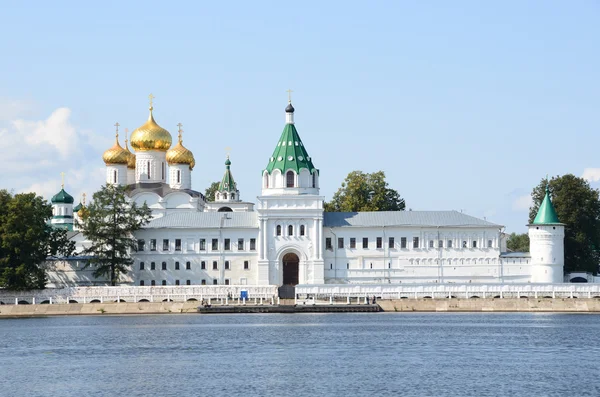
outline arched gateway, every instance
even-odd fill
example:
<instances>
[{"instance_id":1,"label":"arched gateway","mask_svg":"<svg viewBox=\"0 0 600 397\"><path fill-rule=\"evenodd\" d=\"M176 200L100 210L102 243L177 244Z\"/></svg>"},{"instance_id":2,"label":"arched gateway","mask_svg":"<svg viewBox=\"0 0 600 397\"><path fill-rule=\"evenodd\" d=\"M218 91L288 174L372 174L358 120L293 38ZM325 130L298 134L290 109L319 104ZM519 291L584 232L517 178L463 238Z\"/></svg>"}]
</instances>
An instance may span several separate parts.
<instances>
[{"instance_id":1,"label":"arched gateway","mask_svg":"<svg viewBox=\"0 0 600 397\"><path fill-rule=\"evenodd\" d=\"M282 284L287 285L296 286L299 282L299 259L297 255L293 253L287 253L282 260L283 276L283 280Z\"/></svg>"}]
</instances>

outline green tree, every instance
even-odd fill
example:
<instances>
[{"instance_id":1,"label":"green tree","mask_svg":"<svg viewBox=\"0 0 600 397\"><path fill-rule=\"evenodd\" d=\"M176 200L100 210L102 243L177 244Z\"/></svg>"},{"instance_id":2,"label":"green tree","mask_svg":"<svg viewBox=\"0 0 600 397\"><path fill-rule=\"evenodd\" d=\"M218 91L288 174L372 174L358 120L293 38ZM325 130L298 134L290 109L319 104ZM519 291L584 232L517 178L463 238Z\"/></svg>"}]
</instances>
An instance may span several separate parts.
<instances>
[{"instance_id":1,"label":"green tree","mask_svg":"<svg viewBox=\"0 0 600 397\"><path fill-rule=\"evenodd\" d=\"M129 202L126 195L127 186L106 185L93 195L93 200L87 207L87 215L79 226L82 232L91 243L89 247L85 249L85 253L91 256L89 263L97 265L94 275L95 277L108 276L112 286L116 285L122 274L126 274L133 262L130 255L131 251L136 249L137 242L133 234L151 220L151 211L145 202L141 208L133 202Z\"/></svg>"},{"instance_id":2,"label":"green tree","mask_svg":"<svg viewBox=\"0 0 600 397\"><path fill-rule=\"evenodd\" d=\"M221 182L213 182L205 191L205 195L206 201L210 202L214 202L215 200L215 194L218 190L220 183Z\"/></svg>"},{"instance_id":3,"label":"green tree","mask_svg":"<svg viewBox=\"0 0 600 397\"><path fill-rule=\"evenodd\" d=\"M352 171L347 176L341 186L334 195L330 202L325 203L325 211L330 212L384 211L399 211L405 209L405 200L401 198L397 191L388 187L388 184L385 179L385 173L382 171L371 173L364 173L361 171Z\"/></svg>"},{"instance_id":4,"label":"green tree","mask_svg":"<svg viewBox=\"0 0 600 397\"><path fill-rule=\"evenodd\" d=\"M552 201L560 222L565 224L565 272L579 270L597 273L600 260L600 199L598 190L591 188L587 181L571 174L553 177L550 181L543 179L532 191L533 206L530 208L529 219L530 224L534 220L545 194L547 184L551 195Z\"/></svg>"},{"instance_id":5,"label":"green tree","mask_svg":"<svg viewBox=\"0 0 600 397\"><path fill-rule=\"evenodd\" d=\"M55 229L47 223L52 218L52 206L47 201L33 193L26 193L13 195L5 190L0 190L0 287L13 290L44 289L46 282L45 268L41 265L47 258L55 255L68 256L72 255L75 249L75 243L67 238L67 231L62 229Z\"/></svg>"},{"instance_id":6,"label":"green tree","mask_svg":"<svg viewBox=\"0 0 600 397\"><path fill-rule=\"evenodd\" d=\"M529 237L527 233L517 234L513 232L508 236L507 241L507 250L510 252L529 252L529 241L530 243Z\"/></svg>"}]
</instances>

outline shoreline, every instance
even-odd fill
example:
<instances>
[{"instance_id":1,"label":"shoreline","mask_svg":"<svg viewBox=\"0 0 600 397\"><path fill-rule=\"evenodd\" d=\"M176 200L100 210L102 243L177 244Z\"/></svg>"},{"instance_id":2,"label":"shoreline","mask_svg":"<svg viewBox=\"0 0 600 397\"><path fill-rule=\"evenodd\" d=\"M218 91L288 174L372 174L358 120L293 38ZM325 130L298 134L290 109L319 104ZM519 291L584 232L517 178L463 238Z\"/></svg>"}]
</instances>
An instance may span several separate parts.
<instances>
[{"instance_id":1,"label":"shoreline","mask_svg":"<svg viewBox=\"0 0 600 397\"><path fill-rule=\"evenodd\" d=\"M497 312L501 313L520 312L559 313L600 313L600 299L594 298L582 298L578 299L564 298L492 298L468 299L453 298L449 299L412 299L378 300L377 303L381 308L382 313L404 312L457 313ZM131 303L121 302L99 303L44 304L26 305L0 305L0 318L25 318L86 315L146 315L169 314L198 314L199 302L145 302ZM329 312L330 305L325 303L315 305L315 312ZM213 305L213 307L228 307L224 305ZM264 305L266 309L272 305ZM251 313L247 312L237 314Z\"/></svg>"}]
</instances>

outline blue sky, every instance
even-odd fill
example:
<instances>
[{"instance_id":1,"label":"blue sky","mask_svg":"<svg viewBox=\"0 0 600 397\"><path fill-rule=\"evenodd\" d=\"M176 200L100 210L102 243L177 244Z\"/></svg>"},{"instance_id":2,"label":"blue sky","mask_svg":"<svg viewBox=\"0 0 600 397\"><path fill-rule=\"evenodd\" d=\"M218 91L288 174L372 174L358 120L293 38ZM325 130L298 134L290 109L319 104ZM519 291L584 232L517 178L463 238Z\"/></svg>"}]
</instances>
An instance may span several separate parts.
<instances>
[{"instance_id":1,"label":"blue sky","mask_svg":"<svg viewBox=\"0 0 600 397\"><path fill-rule=\"evenodd\" d=\"M147 94L155 94L155 119L175 137L178 123L183 123L185 145L194 152L197 162L192 178L193 188L202 191L224 172L225 147L231 147L232 169L243 199L253 201L260 192L260 171L265 167L282 130L288 89L292 88L297 127L307 149L321 173L321 193L329 200L350 170L385 171L389 182L414 210L459 210L507 226L507 231L525 232L530 191L546 174L586 176L596 188L600 179L600 161L597 155L600 100L600 23L600 4L596 1L452 1L443 1L163 2L53 2L3 4L0 47L0 139L4 142L0 164L4 169L0 187L20 191L35 190L48 198L60 188L60 172L67 172L66 189L77 197L84 191L90 194L104 182L102 152L112 145L115 121L131 131L147 120Z\"/></svg>"}]
</instances>

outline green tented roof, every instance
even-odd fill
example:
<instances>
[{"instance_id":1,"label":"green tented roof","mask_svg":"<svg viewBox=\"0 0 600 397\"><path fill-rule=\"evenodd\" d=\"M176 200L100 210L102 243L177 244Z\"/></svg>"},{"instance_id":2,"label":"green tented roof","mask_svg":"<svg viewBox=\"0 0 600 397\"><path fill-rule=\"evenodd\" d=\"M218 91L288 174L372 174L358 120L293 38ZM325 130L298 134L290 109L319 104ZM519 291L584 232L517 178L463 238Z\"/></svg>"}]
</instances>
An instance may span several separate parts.
<instances>
[{"instance_id":1,"label":"green tented roof","mask_svg":"<svg viewBox=\"0 0 600 397\"><path fill-rule=\"evenodd\" d=\"M549 224L556 224L560 223L557 214L551 201L549 191L547 187L545 196L538 210L538 212L533 222L534 225Z\"/></svg>"},{"instance_id":2,"label":"green tented roof","mask_svg":"<svg viewBox=\"0 0 600 397\"><path fill-rule=\"evenodd\" d=\"M74 198L66 192L63 187L63 189L55 195L52 197L51 202L54 204L60 203L67 204L73 204L74 202Z\"/></svg>"},{"instance_id":3,"label":"green tented roof","mask_svg":"<svg viewBox=\"0 0 600 397\"><path fill-rule=\"evenodd\" d=\"M283 173L290 169L299 174L301 168L306 168L312 173L317 171L314 166L299 136L294 124L286 124L277 145L265 170L270 174L276 169L280 170Z\"/></svg>"},{"instance_id":4,"label":"green tented roof","mask_svg":"<svg viewBox=\"0 0 600 397\"><path fill-rule=\"evenodd\" d=\"M79 203L78 205L73 208L73 212L75 213L79 211L82 207L82 203Z\"/></svg>"},{"instance_id":5,"label":"green tented roof","mask_svg":"<svg viewBox=\"0 0 600 397\"><path fill-rule=\"evenodd\" d=\"M226 167L226 170L221 182L220 182L218 190L220 192L234 192L238 189L236 189L236 185L231 172L230 167L231 163L229 159L230 158L228 158L225 163Z\"/></svg>"}]
</instances>

